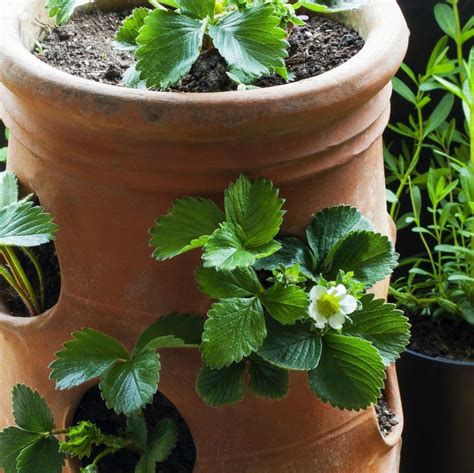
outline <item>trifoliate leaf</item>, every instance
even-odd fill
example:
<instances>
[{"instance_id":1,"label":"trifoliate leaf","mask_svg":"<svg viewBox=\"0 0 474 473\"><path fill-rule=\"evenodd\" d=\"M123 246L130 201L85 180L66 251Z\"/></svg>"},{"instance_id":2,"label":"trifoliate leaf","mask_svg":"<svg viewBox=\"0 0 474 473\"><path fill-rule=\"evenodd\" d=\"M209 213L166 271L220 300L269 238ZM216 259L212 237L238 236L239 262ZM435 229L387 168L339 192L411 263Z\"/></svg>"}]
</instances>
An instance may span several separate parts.
<instances>
[{"instance_id":1,"label":"trifoliate leaf","mask_svg":"<svg viewBox=\"0 0 474 473\"><path fill-rule=\"evenodd\" d=\"M224 215L212 201L199 198L187 197L175 201L173 207L168 211L167 215L160 217L150 231L152 238L149 245L157 247L152 255L159 260L164 260L204 245L212 233L218 228L220 223L225 219Z\"/></svg>"},{"instance_id":2,"label":"trifoliate leaf","mask_svg":"<svg viewBox=\"0 0 474 473\"><path fill-rule=\"evenodd\" d=\"M14 203L18 201L18 184L16 176L13 172L6 171L0 173L0 209Z\"/></svg>"},{"instance_id":3,"label":"trifoliate leaf","mask_svg":"<svg viewBox=\"0 0 474 473\"><path fill-rule=\"evenodd\" d=\"M145 80L148 87L154 87L160 89L165 89L179 81L182 77L188 73L199 55L205 29L205 22L171 11L156 9L148 15L137 39L138 48L135 54L137 62L136 68L140 73L141 79ZM202 233L195 238L206 234ZM199 213L196 217L202 217Z\"/></svg>"},{"instance_id":4,"label":"trifoliate leaf","mask_svg":"<svg viewBox=\"0 0 474 473\"><path fill-rule=\"evenodd\" d=\"M51 432L54 428L54 420L51 411L44 398L41 397L38 392L34 391L25 385L18 384L13 387L12 396L13 415L17 425L22 428L29 431L41 433Z\"/></svg>"},{"instance_id":5,"label":"trifoliate leaf","mask_svg":"<svg viewBox=\"0 0 474 473\"><path fill-rule=\"evenodd\" d=\"M141 80L139 71L136 70L136 63L133 63L124 73L122 79L121 84L127 87L136 89L140 89L144 90L147 88L145 81Z\"/></svg>"},{"instance_id":6,"label":"trifoliate leaf","mask_svg":"<svg viewBox=\"0 0 474 473\"><path fill-rule=\"evenodd\" d=\"M213 407L228 404L233 404L242 400L244 396L244 381L243 374L245 370L245 362L235 363L220 369L213 369L203 366L199 374L196 386L197 393L207 404Z\"/></svg>"},{"instance_id":7,"label":"trifoliate leaf","mask_svg":"<svg viewBox=\"0 0 474 473\"><path fill-rule=\"evenodd\" d=\"M252 181L242 174L235 183L231 183L225 192L225 208L227 221L240 228L245 236L245 245L248 247L256 247L267 244L275 237L279 230L283 220L284 211L281 209L285 200L278 197L278 191L269 180L259 179Z\"/></svg>"},{"instance_id":8,"label":"trifoliate leaf","mask_svg":"<svg viewBox=\"0 0 474 473\"><path fill-rule=\"evenodd\" d=\"M103 378L99 385L106 404L109 409L114 409L116 413L121 414L129 415L136 412L151 402L158 388L160 366L159 355L153 351L146 351L139 353L131 359L119 362L113 365L104 373Z\"/></svg>"},{"instance_id":9,"label":"trifoliate leaf","mask_svg":"<svg viewBox=\"0 0 474 473\"><path fill-rule=\"evenodd\" d=\"M261 300L268 313L275 319L284 325L292 325L298 320L308 317L309 297L305 290L295 285L291 285L275 284L265 291L261 296Z\"/></svg>"},{"instance_id":10,"label":"trifoliate leaf","mask_svg":"<svg viewBox=\"0 0 474 473\"><path fill-rule=\"evenodd\" d=\"M162 317L145 330L139 337L136 344L134 352L136 354L148 350L153 350L166 347L195 346L196 347L200 345L204 322L202 317L189 314L173 313Z\"/></svg>"},{"instance_id":11,"label":"trifoliate leaf","mask_svg":"<svg viewBox=\"0 0 474 473\"><path fill-rule=\"evenodd\" d=\"M146 421L143 414L141 412L133 414L127 418L127 430L134 442L136 446L145 451L147 449L148 435L148 429Z\"/></svg>"},{"instance_id":12,"label":"trifoliate leaf","mask_svg":"<svg viewBox=\"0 0 474 473\"><path fill-rule=\"evenodd\" d=\"M284 326L268 318L267 323L267 336L264 341L258 352L259 355L270 363L279 367L294 370L302 370L306 371L316 368L320 359L322 347L321 337L312 331L309 323L301 323L299 322L292 326Z\"/></svg>"},{"instance_id":13,"label":"trifoliate leaf","mask_svg":"<svg viewBox=\"0 0 474 473\"><path fill-rule=\"evenodd\" d=\"M48 437L37 441L22 450L17 457L17 469L18 473L61 473L65 458L64 453L60 452L59 441L54 437Z\"/></svg>"},{"instance_id":14,"label":"trifoliate leaf","mask_svg":"<svg viewBox=\"0 0 474 473\"><path fill-rule=\"evenodd\" d=\"M377 401L384 384L385 371L381 358L374 346L366 340L335 334L327 334L323 339L322 355L317 368L308 373L310 387L321 400L341 409L358 410L365 409Z\"/></svg>"},{"instance_id":15,"label":"trifoliate leaf","mask_svg":"<svg viewBox=\"0 0 474 473\"><path fill-rule=\"evenodd\" d=\"M257 259L266 257L272 254L280 248L280 244L276 240L271 240L267 243L257 246L248 246L245 236L240 226L231 224L226 222L215 232L207 242L204 247L203 261L204 267L214 267L221 270L233 270L236 268L248 267L255 263Z\"/></svg>"},{"instance_id":16,"label":"trifoliate leaf","mask_svg":"<svg viewBox=\"0 0 474 473\"><path fill-rule=\"evenodd\" d=\"M82 421L69 429L66 436L66 440L60 443L60 450L72 457L76 457L80 459L91 456L93 446L101 445L101 440L102 432L96 425L88 421Z\"/></svg>"},{"instance_id":17,"label":"trifoliate leaf","mask_svg":"<svg viewBox=\"0 0 474 473\"><path fill-rule=\"evenodd\" d=\"M19 201L0 209L0 245L6 245L24 247L28 247L37 246L53 240L58 227L53 222L52 216L44 211L41 207L35 205L30 201Z\"/></svg>"},{"instance_id":18,"label":"trifoliate leaf","mask_svg":"<svg viewBox=\"0 0 474 473\"><path fill-rule=\"evenodd\" d=\"M238 268L232 271L218 270L214 268L206 268L202 267L197 270L196 276L199 289L210 298L217 299L237 298L253 296L259 294L262 288L255 272L252 268Z\"/></svg>"},{"instance_id":19,"label":"trifoliate leaf","mask_svg":"<svg viewBox=\"0 0 474 473\"><path fill-rule=\"evenodd\" d=\"M56 24L60 25L68 21L72 15L75 9L81 2L81 0L48 0L46 7L48 10L49 16L55 18Z\"/></svg>"},{"instance_id":20,"label":"trifoliate leaf","mask_svg":"<svg viewBox=\"0 0 474 473\"><path fill-rule=\"evenodd\" d=\"M390 240L386 236L369 231L357 231L349 234L337 245L333 253L326 262L324 270L325 277L332 279L336 278L341 269L345 272L354 271L354 278L370 287L377 282L386 278L397 264L397 255Z\"/></svg>"},{"instance_id":21,"label":"trifoliate leaf","mask_svg":"<svg viewBox=\"0 0 474 473\"><path fill-rule=\"evenodd\" d=\"M153 431L151 432L149 441L148 450L147 450L153 460L157 462L162 462L167 459L176 445L178 433L177 425L173 419L169 418L164 418L159 421Z\"/></svg>"},{"instance_id":22,"label":"trifoliate leaf","mask_svg":"<svg viewBox=\"0 0 474 473\"><path fill-rule=\"evenodd\" d=\"M214 17L215 6L216 0L176 0L182 13L188 15L195 17L199 19L203 19L207 17L212 18Z\"/></svg>"},{"instance_id":23,"label":"trifoliate leaf","mask_svg":"<svg viewBox=\"0 0 474 473\"><path fill-rule=\"evenodd\" d=\"M362 215L358 209L348 206L337 206L324 209L315 215L306 230L308 242L315 255L318 266L321 266L325 261L332 248L349 233L360 230L373 230L372 224Z\"/></svg>"},{"instance_id":24,"label":"trifoliate leaf","mask_svg":"<svg viewBox=\"0 0 474 473\"><path fill-rule=\"evenodd\" d=\"M93 329L87 328L73 334L73 340L66 342L63 349L56 354L56 360L50 364L51 371L50 378L56 380L56 385L59 390L68 389L82 384L97 377L99 377L118 360L129 360L129 353L118 341L107 335Z\"/></svg>"},{"instance_id":25,"label":"trifoliate leaf","mask_svg":"<svg viewBox=\"0 0 474 473\"><path fill-rule=\"evenodd\" d=\"M281 244L281 248L271 256L257 260L253 267L257 270L268 270L270 271L281 267L290 268L297 264L299 268L300 273L306 277L315 280L314 272L315 268L314 259L309 248L297 239L295 238L278 238L277 241Z\"/></svg>"},{"instance_id":26,"label":"trifoliate leaf","mask_svg":"<svg viewBox=\"0 0 474 473\"><path fill-rule=\"evenodd\" d=\"M251 6L241 11L237 10L224 16L214 24L209 25L209 33L213 40L214 45L226 61L228 65L245 73L257 76L267 74L285 66L284 59L288 55L286 50L289 44L285 41L286 32L279 27L280 19L273 15L273 8L269 5ZM272 227L267 227L269 231Z\"/></svg>"},{"instance_id":27,"label":"trifoliate leaf","mask_svg":"<svg viewBox=\"0 0 474 473\"><path fill-rule=\"evenodd\" d=\"M139 34L140 29L145 24L145 19L150 12L149 8L139 7L133 10L132 14L125 19L122 25L116 34L114 45L120 49L130 50L134 50L137 48L137 44L136 40Z\"/></svg>"},{"instance_id":28,"label":"trifoliate leaf","mask_svg":"<svg viewBox=\"0 0 474 473\"><path fill-rule=\"evenodd\" d=\"M3 468L4 473L18 473L17 466L17 458L21 451L37 441L41 440L43 435L39 433L31 432L15 427L8 427L0 433L0 467Z\"/></svg>"},{"instance_id":29,"label":"trifoliate leaf","mask_svg":"<svg viewBox=\"0 0 474 473\"><path fill-rule=\"evenodd\" d=\"M255 354L251 357L249 369L250 380L249 385L250 391L255 395L267 399L277 400L282 399L287 396L289 383L289 374L288 370L277 367L267 362L262 358Z\"/></svg>"},{"instance_id":30,"label":"trifoliate leaf","mask_svg":"<svg viewBox=\"0 0 474 473\"><path fill-rule=\"evenodd\" d=\"M211 368L219 368L240 361L261 346L266 335L265 321L262 306L258 298L237 299L228 299L215 303L209 311L204 327L202 350L204 362Z\"/></svg>"},{"instance_id":31,"label":"trifoliate leaf","mask_svg":"<svg viewBox=\"0 0 474 473\"><path fill-rule=\"evenodd\" d=\"M344 325L343 334L359 337L372 343L378 351L385 365L395 362L399 358L400 353L404 351L409 342L410 334L408 319L403 316L403 311L397 310L395 304L388 304L382 299L374 299L373 294L368 294L361 297L362 308L349 315L353 323L348 322Z\"/></svg>"}]
</instances>

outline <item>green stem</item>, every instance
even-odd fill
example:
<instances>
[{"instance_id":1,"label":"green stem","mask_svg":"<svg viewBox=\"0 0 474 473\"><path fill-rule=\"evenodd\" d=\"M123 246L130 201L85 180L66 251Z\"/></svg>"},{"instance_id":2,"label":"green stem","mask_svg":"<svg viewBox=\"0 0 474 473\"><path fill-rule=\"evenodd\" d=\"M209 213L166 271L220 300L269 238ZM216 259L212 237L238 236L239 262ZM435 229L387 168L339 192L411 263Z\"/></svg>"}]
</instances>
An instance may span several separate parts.
<instances>
[{"instance_id":1,"label":"green stem","mask_svg":"<svg viewBox=\"0 0 474 473\"><path fill-rule=\"evenodd\" d=\"M24 253L30 260L34 266L36 271L40 288L40 300L41 308L40 306L41 312L45 307L45 280L43 271L37 257L30 249L26 247L22 247L21 249Z\"/></svg>"},{"instance_id":2,"label":"green stem","mask_svg":"<svg viewBox=\"0 0 474 473\"><path fill-rule=\"evenodd\" d=\"M4 248L13 264L12 270L16 271L20 278L27 292L33 306L37 314L40 313L40 307L37 299L36 294L30 282L28 277L23 269L23 268L14 251L11 247L5 246Z\"/></svg>"},{"instance_id":3,"label":"green stem","mask_svg":"<svg viewBox=\"0 0 474 473\"><path fill-rule=\"evenodd\" d=\"M22 300L29 312L31 317L37 314L30 300L27 295L24 291L22 287L16 282L15 278L10 275L4 266L0 266L0 274L15 291Z\"/></svg>"},{"instance_id":4,"label":"green stem","mask_svg":"<svg viewBox=\"0 0 474 473\"><path fill-rule=\"evenodd\" d=\"M389 294L399 299L406 301L411 300L421 307L426 307L433 304L438 302L438 298L418 298L411 294L405 294L395 289L391 286L389 289Z\"/></svg>"}]
</instances>

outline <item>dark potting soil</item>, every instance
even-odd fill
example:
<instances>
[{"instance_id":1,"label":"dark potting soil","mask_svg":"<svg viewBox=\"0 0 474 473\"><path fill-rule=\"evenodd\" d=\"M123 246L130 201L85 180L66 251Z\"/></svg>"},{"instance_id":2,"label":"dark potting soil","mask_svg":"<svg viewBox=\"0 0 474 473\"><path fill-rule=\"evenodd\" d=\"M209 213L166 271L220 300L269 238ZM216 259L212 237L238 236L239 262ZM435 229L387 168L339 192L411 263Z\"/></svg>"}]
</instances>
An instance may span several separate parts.
<instances>
[{"instance_id":1,"label":"dark potting soil","mask_svg":"<svg viewBox=\"0 0 474 473\"><path fill-rule=\"evenodd\" d=\"M149 428L153 429L158 421L166 417L174 419L178 427L178 437L176 447L165 462L158 464L156 471L160 473L192 473L196 457L196 451L191 434L185 422L173 404L164 396L158 392L155 396L153 403L147 406L145 410L145 417ZM94 387L87 392L82 399L75 415L74 422L85 420L93 421L104 433L119 435L126 428L126 418L108 409L102 399L98 388ZM100 473L133 473L139 458L138 454L129 450L122 450L112 455L106 457L99 464ZM91 458L83 460L83 466L90 464L101 450L97 449Z\"/></svg>"},{"instance_id":2,"label":"dark potting soil","mask_svg":"<svg viewBox=\"0 0 474 473\"><path fill-rule=\"evenodd\" d=\"M393 430L400 422L399 418L389 407L388 403L384 397L381 397L375 405L375 410L377 415L379 427L380 431L384 437L388 436Z\"/></svg>"},{"instance_id":3,"label":"dark potting soil","mask_svg":"<svg viewBox=\"0 0 474 473\"><path fill-rule=\"evenodd\" d=\"M459 361L474 361L474 327L462 319L444 318L435 318L419 315L415 315L409 314L411 326L411 342L409 348L418 353L433 357L439 357L451 359Z\"/></svg>"},{"instance_id":4,"label":"dark potting soil","mask_svg":"<svg viewBox=\"0 0 474 473\"><path fill-rule=\"evenodd\" d=\"M36 56L50 65L70 74L95 81L119 86L123 74L133 62L133 53L115 49L112 44L116 32L130 11L105 13L94 11L89 13L75 16L68 24L52 29L42 42L42 48L34 52ZM286 60L288 70L295 75L295 81L319 75L341 65L360 51L364 44L363 39L353 30L328 18L313 16L307 20L307 25L300 27L294 27L289 34L289 56ZM226 74L226 63L216 50L211 49L200 56L188 75L181 82L170 90L186 92L211 92L235 90L236 86ZM277 75L258 79L256 86L267 87L284 84L284 80Z\"/></svg>"},{"instance_id":5,"label":"dark potting soil","mask_svg":"<svg viewBox=\"0 0 474 473\"><path fill-rule=\"evenodd\" d=\"M31 250L36 256L43 271L45 284L45 304L44 311L50 308L58 302L61 284L60 268L55 248L54 242L31 248ZM0 300L2 305L10 315L18 317L27 317L30 315L26 307L19 296L6 282L3 278L0 278ZM34 267L30 260L18 249L14 250L34 288L38 289L38 281L36 272Z\"/></svg>"}]
</instances>

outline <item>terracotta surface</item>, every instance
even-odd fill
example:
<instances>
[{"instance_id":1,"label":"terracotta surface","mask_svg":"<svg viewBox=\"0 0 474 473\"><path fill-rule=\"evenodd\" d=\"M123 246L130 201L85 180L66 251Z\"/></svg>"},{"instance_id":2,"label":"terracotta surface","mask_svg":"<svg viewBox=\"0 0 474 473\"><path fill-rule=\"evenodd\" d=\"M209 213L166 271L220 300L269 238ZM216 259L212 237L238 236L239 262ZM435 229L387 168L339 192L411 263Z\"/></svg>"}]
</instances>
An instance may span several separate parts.
<instances>
[{"instance_id":1,"label":"terracotta surface","mask_svg":"<svg viewBox=\"0 0 474 473\"><path fill-rule=\"evenodd\" d=\"M253 91L206 94L153 93L97 84L59 72L31 56L23 45L31 45L32 19L39 16L43 0L30 2L20 28L17 18L10 22L0 56L1 103L5 122L11 131L8 167L16 172L26 189L34 190L61 228L57 241L63 281L59 303L51 311L30 320L0 315L0 427L10 423L10 388L19 381L41 390L53 407L58 425L68 424L85 388L59 393L48 379L48 363L72 331L88 326L108 332L130 346L141 329L161 315L177 310L204 314L210 302L197 291L193 276L200 255L195 252L162 264L151 259L147 232L154 220L171 206L173 200L186 194L204 195L220 201L223 189L242 172L252 177L263 176L272 179L288 202L285 231L301 235L312 214L323 207L344 203L359 207L384 234L393 231L386 213L381 136L389 115L390 81L405 53L408 34L403 18L394 0L374 3L345 19L362 33L368 43L361 52L347 63L319 77L284 86ZM185 350L170 350L163 354L161 390L178 408L190 426L198 451L196 473L389 473L398 471L401 425L386 440L380 436L374 409L358 413L335 410L317 400L307 387L304 376L292 375L289 398L277 403L249 397L238 406L215 409L205 407L193 389L200 356ZM389 400L393 409L402 417L395 370L391 368L388 379ZM385 283L377 288L378 296L386 295Z\"/></svg>"}]
</instances>

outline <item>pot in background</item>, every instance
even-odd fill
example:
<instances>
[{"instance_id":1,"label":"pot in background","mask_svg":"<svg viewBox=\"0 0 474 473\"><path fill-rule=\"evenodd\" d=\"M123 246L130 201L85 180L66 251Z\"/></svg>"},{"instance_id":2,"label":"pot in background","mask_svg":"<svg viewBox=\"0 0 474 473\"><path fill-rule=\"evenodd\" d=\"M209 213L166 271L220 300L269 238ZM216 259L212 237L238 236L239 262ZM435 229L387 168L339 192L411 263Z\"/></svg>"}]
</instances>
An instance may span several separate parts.
<instances>
[{"instance_id":1,"label":"pot in background","mask_svg":"<svg viewBox=\"0 0 474 473\"><path fill-rule=\"evenodd\" d=\"M63 342L81 327L92 327L116 337L130 348L139 332L161 315L176 311L205 314L211 302L197 290L193 274L200 258L196 251L163 263L152 260L148 231L155 218L165 213L175 199L187 195L202 195L222 204L222 191L240 174L271 179L287 200L284 232L302 236L312 214L325 207L346 203L360 208L380 232L394 236L393 224L387 216L381 136L389 118L391 81L406 51L408 30L395 0L379 2L338 17L357 29L367 42L360 53L343 65L319 77L267 89L206 94L139 91L96 83L74 77L48 66L27 52L38 32L34 20L42 13L44 0L30 0L24 18L12 17L0 55L0 95L5 122L11 131L9 167L27 189L36 192L46 210L52 213L60 227L56 245L62 272L62 287L58 304L47 313L32 319L17 319L0 314L0 353L3 379L0 388L0 427L11 423L10 390L15 383L23 382L40 391L48 399L60 427L69 423L87 387L59 393L48 378L48 365ZM162 353L161 392L176 405L190 428L197 450L196 473L394 473L398 471L402 421L388 438L381 437L373 407L363 412L339 411L319 401L309 389L302 373L291 375L289 397L277 403L248 396L241 404L216 409L205 406L195 393L195 380L200 364L199 353L177 349ZM390 407L403 419L395 369L388 370L387 395ZM108 7L129 7L133 1L97 2ZM387 296L387 282L374 289L379 297ZM69 465L66 472L77 472L77 467Z\"/></svg>"},{"instance_id":2,"label":"pot in background","mask_svg":"<svg viewBox=\"0 0 474 473\"><path fill-rule=\"evenodd\" d=\"M474 438L474 362L458 362L448 359L430 357L408 350L397 363L398 372L405 418L401 467L401 473L420 473L424 472L435 473L472 473L474 469L474 451L472 443Z\"/></svg>"}]
</instances>

